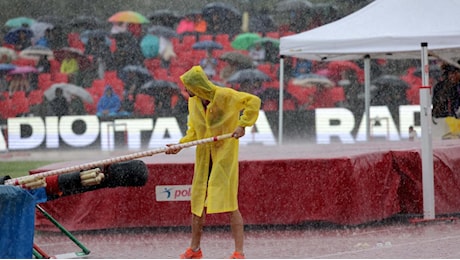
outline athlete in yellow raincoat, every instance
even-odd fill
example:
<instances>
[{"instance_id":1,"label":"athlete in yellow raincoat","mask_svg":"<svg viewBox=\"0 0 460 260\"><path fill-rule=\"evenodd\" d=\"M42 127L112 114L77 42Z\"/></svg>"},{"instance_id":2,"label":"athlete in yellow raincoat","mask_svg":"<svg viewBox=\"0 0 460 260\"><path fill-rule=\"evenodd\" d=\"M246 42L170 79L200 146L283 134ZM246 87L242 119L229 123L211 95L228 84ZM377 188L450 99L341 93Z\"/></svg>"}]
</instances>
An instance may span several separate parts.
<instances>
[{"instance_id":1,"label":"athlete in yellow raincoat","mask_svg":"<svg viewBox=\"0 0 460 260\"><path fill-rule=\"evenodd\" d=\"M206 213L214 213L231 212L231 224L235 242L235 255L243 255L243 222L238 207L237 195L238 191L238 164L239 138L245 134L245 127L252 126L257 120L260 108L261 101L257 96L244 92L240 92L230 88L216 86L209 80L200 66L194 66L180 77L190 97L188 101L189 116L188 121L188 129L185 136L179 142L183 143L229 133L233 133L234 138L226 139L196 146L196 160L191 192L192 230L192 240L191 247L187 249L196 252L200 249L200 239L202 226L204 219L204 210L206 207ZM167 151L166 153L178 153L180 149ZM180 256L188 259L187 252Z\"/></svg>"}]
</instances>

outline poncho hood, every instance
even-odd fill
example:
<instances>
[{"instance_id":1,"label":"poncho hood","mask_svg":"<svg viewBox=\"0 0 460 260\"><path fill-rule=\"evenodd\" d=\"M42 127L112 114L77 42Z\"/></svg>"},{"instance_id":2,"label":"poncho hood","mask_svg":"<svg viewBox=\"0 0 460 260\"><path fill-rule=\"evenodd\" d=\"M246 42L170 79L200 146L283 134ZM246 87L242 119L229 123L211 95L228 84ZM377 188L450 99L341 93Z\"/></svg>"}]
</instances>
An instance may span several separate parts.
<instances>
[{"instance_id":1,"label":"poncho hood","mask_svg":"<svg viewBox=\"0 0 460 260\"><path fill-rule=\"evenodd\" d=\"M192 68L183 74L180 78L186 89L193 94L202 99L210 101L213 99L215 90L218 87L212 83L208 78L203 70L201 66L193 66Z\"/></svg>"}]
</instances>

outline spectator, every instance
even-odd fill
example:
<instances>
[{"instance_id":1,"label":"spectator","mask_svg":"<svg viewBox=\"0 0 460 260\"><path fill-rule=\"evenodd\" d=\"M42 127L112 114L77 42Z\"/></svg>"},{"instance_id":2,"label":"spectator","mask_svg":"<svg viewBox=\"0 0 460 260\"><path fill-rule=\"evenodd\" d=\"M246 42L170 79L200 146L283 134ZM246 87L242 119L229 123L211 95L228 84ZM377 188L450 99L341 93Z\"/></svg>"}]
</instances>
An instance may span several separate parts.
<instances>
[{"instance_id":1,"label":"spectator","mask_svg":"<svg viewBox=\"0 0 460 260\"><path fill-rule=\"evenodd\" d=\"M207 29L207 24L205 20L203 18L201 14L196 14L194 17L194 30L195 32L203 34L206 33Z\"/></svg>"},{"instance_id":2,"label":"spectator","mask_svg":"<svg viewBox=\"0 0 460 260\"><path fill-rule=\"evenodd\" d=\"M212 56L212 49L207 49L206 52L206 57L205 57L200 61L200 65L203 69L207 76L211 79L215 77L217 73L217 70L216 72L218 62L217 59Z\"/></svg>"},{"instance_id":3,"label":"spectator","mask_svg":"<svg viewBox=\"0 0 460 260\"><path fill-rule=\"evenodd\" d=\"M254 65L257 65L264 62L266 57L266 52L262 45L263 44L257 43L253 47L249 49L249 56L252 58Z\"/></svg>"},{"instance_id":4,"label":"spectator","mask_svg":"<svg viewBox=\"0 0 460 260\"><path fill-rule=\"evenodd\" d=\"M51 64L49 60L47 55L41 55L38 61L36 66L40 74L41 73L50 73L51 69Z\"/></svg>"},{"instance_id":5,"label":"spectator","mask_svg":"<svg viewBox=\"0 0 460 260\"><path fill-rule=\"evenodd\" d=\"M71 99L69 105L69 115L86 115L87 113L86 108L85 110L84 104L81 98L75 95L71 95Z\"/></svg>"},{"instance_id":6,"label":"spectator","mask_svg":"<svg viewBox=\"0 0 460 260\"><path fill-rule=\"evenodd\" d=\"M61 63L60 70L61 73L66 74L68 75L69 81L69 82L74 83L75 83L78 77L79 69L79 63L75 54L68 52L64 58Z\"/></svg>"},{"instance_id":7,"label":"spectator","mask_svg":"<svg viewBox=\"0 0 460 260\"><path fill-rule=\"evenodd\" d=\"M194 18L194 14L188 14L182 19L181 19L176 29L177 34L191 33L195 32L195 25Z\"/></svg>"},{"instance_id":8,"label":"spectator","mask_svg":"<svg viewBox=\"0 0 460 260\"><path fill-rule=\"evenodd\" d=\"M51 115L60 117L69 114L69 105L67 100L63 95L63 90L60 88L56 88L55 93L55 97L51 100L49 104L50 106L50 111Z\"/></svg>"},{"instance_id":9,"label":"spectator","mask_svg":"<svg viewBox=\"0 0 460 260\"><path fill-rule=\"evenodd\" d=\"M409 131L409 140L412 141L416 140L417 138L417 133L413 126L409 126L408 133Z\"/></svg>"},{"instance_id":10,"label":"spectator","mask_svg":"<svg viewBox=\"0 0 460 260\"><path fill-rule=\"evenodd\" d=\"M13 93L17 91L21 91L28 92L31 90L30 82L29 82L27 74L13 74L9 83L9 89L10 95Z\"/></svg>"},{"instance_id":11,"label":"spectator","mask_svg":"<svg viewBox=\"0 0 460 260\"><path fill-rule=\"evenodd\" d=\"M104 90L104 94L100 99L98 102L97 107L97 116L101 117L108 116L117 116L121 106L121 101L119 97L113 91L112 87L109 85L107 85Z\"/></svg>"},{"instance_id":12,"label":"spectator","mask_svg":"<svg viewBox=\"0 0 460 260\"><path fill-rule=\"evenodd\" d=\"M443 76L442 80L437 83L433 88L432 105L432 116L436 118L449 117L449 116L456 117L456 112L459 107L460 99L459 88L460 90L460 69L452 65L444 64L442 66Z\"/></svg>"}]
</instances>

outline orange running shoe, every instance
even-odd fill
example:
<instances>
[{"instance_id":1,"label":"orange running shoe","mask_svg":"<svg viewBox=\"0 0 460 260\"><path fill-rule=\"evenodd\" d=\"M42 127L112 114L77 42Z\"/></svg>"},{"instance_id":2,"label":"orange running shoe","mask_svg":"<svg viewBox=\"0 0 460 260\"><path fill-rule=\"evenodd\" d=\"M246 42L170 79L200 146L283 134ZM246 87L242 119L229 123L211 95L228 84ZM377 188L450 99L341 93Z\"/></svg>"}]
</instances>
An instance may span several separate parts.
<instances>
[{"instance_id":1,"label":"orange running shoe","mask_svg":"<svg viewBox=\"0 0 460 260\"><path fill-rule=\"evenodd\" d=\"M244 254L236 251L231 255L230 259L245 259L245 258Z\"/></svg>"},{"instance_id":2,"label":"orange running shoe","mask_svg":"<svg viewBox=\"0 0 460 260\"><path fill-rule=\"evenodd\" d=\"M180 259L201 259L203 257L201 249L197 250L199 251L193 251L189 246L184 253L180 255Z\"/></svg>"}]
</instances>

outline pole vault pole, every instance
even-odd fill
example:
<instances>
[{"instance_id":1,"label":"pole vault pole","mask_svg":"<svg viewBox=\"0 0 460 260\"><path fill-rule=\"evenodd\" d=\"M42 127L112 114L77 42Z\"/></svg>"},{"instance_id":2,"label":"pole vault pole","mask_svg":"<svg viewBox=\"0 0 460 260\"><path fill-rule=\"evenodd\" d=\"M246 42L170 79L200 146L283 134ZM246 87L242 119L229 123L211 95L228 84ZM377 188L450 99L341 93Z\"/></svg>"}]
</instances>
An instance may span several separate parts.
<instances>
[{"instance_id":1,"label":"pole vault pole","mask_svg":"<svg viewBox=\"0 0 460 260\"><path fill-rule=\"evenodd\" d=\"M135 159L150 156L168 151L168 150L179 149L187 148L193 146L207 143L214 142L226 139L231 138L233 133L230 133L221 135L197 140L185 143L177 144L166 147L156 149L152 150L134 153L117 157L102 160L78 165L54 170L44 172L17 178L10 179L5 181L5 185L20 186L26 188L30 186L26 184L38 182L49 176L92 169L102 166L108 165L119 162L132 160Z\"/></svg>"}]
</instances>

